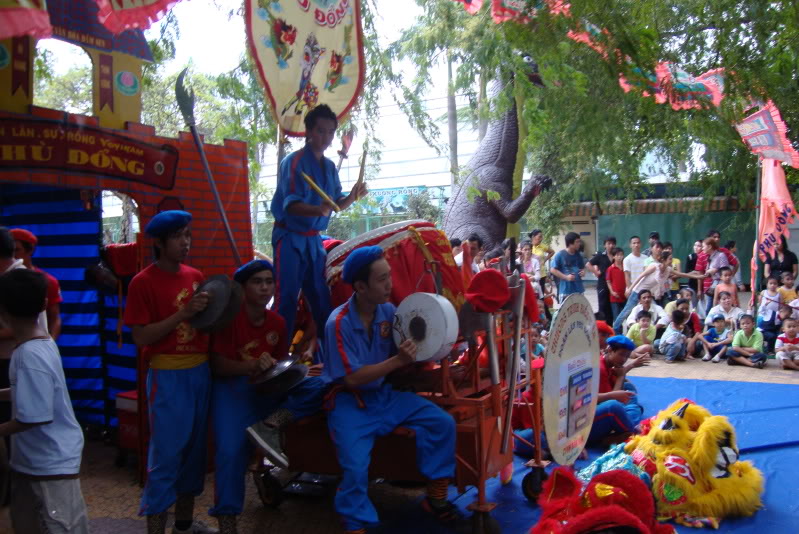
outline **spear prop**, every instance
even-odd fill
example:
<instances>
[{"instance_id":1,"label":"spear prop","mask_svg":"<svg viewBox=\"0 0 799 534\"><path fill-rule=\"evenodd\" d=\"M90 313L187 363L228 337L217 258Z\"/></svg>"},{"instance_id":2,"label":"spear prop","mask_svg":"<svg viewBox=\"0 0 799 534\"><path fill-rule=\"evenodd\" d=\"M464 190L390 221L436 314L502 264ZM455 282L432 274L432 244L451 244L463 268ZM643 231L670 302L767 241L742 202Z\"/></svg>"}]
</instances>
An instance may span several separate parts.
<instances>
[{"instance_id":1,"label":"spear prop","mask_svg":"<svg viewBox=\"0 0 799 534\"><path fill-rule=\"evenodd\" d=\"M205 154L203 145L196 127L194 113L194 106L195 98L193 90L186 90L184 83L184 79L188 69L186 68L178 76L175 87L176 100L187 126L190 130L199 153L209 184L214 196L227 236L234 257L237 265L241 265L242 261L234 239L233 234L209 165Z\"/></svg>"}]
</instances>

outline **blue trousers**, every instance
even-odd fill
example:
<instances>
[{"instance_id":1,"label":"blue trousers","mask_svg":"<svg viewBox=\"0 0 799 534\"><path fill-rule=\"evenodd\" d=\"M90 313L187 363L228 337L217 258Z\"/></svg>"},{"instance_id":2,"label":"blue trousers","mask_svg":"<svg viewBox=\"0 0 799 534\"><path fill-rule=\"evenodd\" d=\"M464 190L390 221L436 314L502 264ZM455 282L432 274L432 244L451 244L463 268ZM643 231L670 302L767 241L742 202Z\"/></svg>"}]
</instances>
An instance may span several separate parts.
<instances>
[{"instance_id":1,"label":"blue trousers","mask_svg":"<svg viewBox=\"0 0 799 534\"><path fill-rule=\"evenodd\" d=\"M637 392L626 404L615 400L605 401L597 405L593 423L588 439L589 444L596 443L612 433L632 432L641 420L643 409L638 400L637 390L631 382L625 380L623 390Z\"/></svg>"},{"instance_id":2,"label":"blue trousers","mask_svg":"<svg viewBox=\"0 0 799 534\"><path fill-rule=\"evenodd\" d=\"M273 242L276 284L275 309L284 318L290 339L293 336L300 289L308 300L317 328L317 335L321 340L324 336L325 324L331 312L330 292L325 279L325 269L326 255L319 236L303 236L289 231Z\"/></svg>"},{"instance_id":3,"label":"blue trousers","mask_svg":"<svg viewBox=\"0 0 799 534\"><path fill-rule=\"evenodd\" d=\"M453 477L455 470L455 423L451 416L432 403L413 393L395 391L386 383L379 390L361 392L360 396L365 406L361 408L355 396L347 392L339 393L335 399L335 405L328 415L328 424L337 452L338 459L343 471L343 478L335 497L335 508L342 517L345 529L354 530L378 524L378 515L367 494L369 478L368 471L375 438L388 434L400 425L415 430L417 463L420 472L430 480Z\"/></svg>"},{"instance_id":4,"label":"blue trousers","mask_svg":"<svg viewBox=\"0 0 799 534\"><path fill-rule=\"evenodd\" d=\"M286 395L276 398L267 397L256 392L246 376L216 378L213 383L211 410L216 449L215 456L216 473L215 478L215 496L214 505L209 511L209 515L238 515L242 512L248 463L252 453L252 447L246 435L246 428L280 408L289 410L297 420L320 411L326 386L320 377L308 378L290 390Z\"/></svg>"},{"instance_id":5,"label":"blue trousers","mask_svg":"<svg viewBox=\"0 0 799 534\"><path fill-rule=\"evenodd\" d=\"M613 328L617 335L621 335L623 332L623 326L632 310L639 302L639 296L638 292L631 292L631 293L624 307L613 322Z\"/></svg>"},{"instance_id":6,"label":"blue trousers","mask_svg":"<svg viewBox=\"0 0 799 534\"><path fill-rule=\"evenodd\" d=\"M147 378L147 390L149 409L150 433L147 480L141 500L140 515L157 514L167 510L176 500L178 495L200 495L203 490L206 467L207 427L211 383L209 366L206 362L194 368L177 370L150 369Z\"/></svg>"}]
</instances>

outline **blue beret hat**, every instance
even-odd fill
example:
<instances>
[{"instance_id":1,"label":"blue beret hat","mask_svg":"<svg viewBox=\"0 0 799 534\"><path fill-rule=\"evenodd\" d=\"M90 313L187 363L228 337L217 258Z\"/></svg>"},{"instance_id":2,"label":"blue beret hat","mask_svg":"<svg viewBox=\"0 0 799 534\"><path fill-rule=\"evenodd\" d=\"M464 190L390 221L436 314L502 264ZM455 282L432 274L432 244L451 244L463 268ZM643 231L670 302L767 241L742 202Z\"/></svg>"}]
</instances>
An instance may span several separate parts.
<instances>
[{"instance_id":1,"label":"blue beret hat","mask_svg":"<svg viewBox=\"0 0 799 534\"><path fill-rule=\"evenodd\" d=\"M180 210L167 210L159 213L152 218L145 228L145 233L152 237L163 237L172 232L187 226L192 221L192 215L188 212Z\"/></svg>"},{"instance_id":2,"label":"blue beret hat","mask_svg":"<svg viewBox=\"0 0 799 534\"><path fill-rule=\"evenodd\" d=\"M614 349L621 348L630 350L634 350L636 347L633 341L629 338L625 336L621 335L616 335L607 339L606 343Z\"/></svg>"},{"instance_id":3,"label":"blue beret hat","mask_svg":"<svg viewBox=\"0 0 799 534\"><path fill-rule=\"evenodd\" d=\"M269 261L257 259L258 260L253 260L243 265L236 270L233 276L234 280L240 284L244 285L250 277L257 273L266 270L270 270L274 275L274 267Z\"/></svg>"},{"instance_id":4,"label":"blue beret hat","mask_svg":"<svg viewBox=\"0 0 799 534\"><path fill-rule=\"evenodd\" d=\"M383 250L378 246L369 246L353 250L346 259L343 266L342 275L342 279L346 282L352 284L356 274L364 267L383 257Z\"/></svg>"}]
</instances>

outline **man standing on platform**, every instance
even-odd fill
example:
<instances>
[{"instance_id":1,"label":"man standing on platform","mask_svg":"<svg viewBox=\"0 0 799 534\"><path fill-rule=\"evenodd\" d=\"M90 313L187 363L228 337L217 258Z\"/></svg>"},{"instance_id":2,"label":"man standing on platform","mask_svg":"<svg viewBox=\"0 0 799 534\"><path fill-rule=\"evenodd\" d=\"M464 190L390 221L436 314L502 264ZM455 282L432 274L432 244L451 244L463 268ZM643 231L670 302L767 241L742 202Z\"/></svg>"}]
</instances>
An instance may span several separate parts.
<instances>
[{"instance_id":1,"label":"man standing on platform","mask_svg":"<svg viewBox=\"0 0 799 534\"><path fill-rule=\"evenodd\" d=\"M154 239L156 261L136 275L130 283L124 318L124 322L131 327L133 340L141 350L141 356L149 361L147 380L150 432L147 479L141 502L140 514L147 516L147 534L164 534L168 509L175 503L175 524L172 534L202 534L215 532L198 521L193 521L194 498L202 493L206 468L207 428L211 382L208 360L208 336L197 331L188 323L189 319L206 308L210 299L207 292L194 293L204 279L201 272L184 264L191 245L190 212L171 210L158 213L145 228L145 232Z\"/></svg>"},{"instance_id":2,"label":"man standing on platform","mask_svg":"<svg viewBox=\"0 0 799 534\"><path fill-rule=\"evenodd\" d=\"M21 228L15 228L10 230L15 242L14 254L16 259L22 259L26 268L34 270L41 273L46 277L47 283L47 305L46 310L48 330L51 337L56 341L60 335L62 323L60 313L60 304L63 300L59 282L54 276L36 267L32 263L32 256L38 244L38 237L29 231Z\"/></svg>"},{"instance_id":3,"label":"man standing on platform","mask_svg":"<svg viewBox=\"0 0 799 534\"><path fill-rule=\"evenodd\" d=\"M289 340L293 336L297 304L300 291L309 299L319 335L323 334L324 326L331 309L329 289L325 280L324 271L326 256L320 233L326 230L334 207L344 210L368 193L364 183L357 184L347 196L342 196L342 190L335 164L324 156L324 152L332 144L338 124L336 115L327 105L321 104L308 113L304 119L306 130L306 143L303 148L289 155L281 162L276 190L271 203L271 210L275 219L272 236L277 284L274 309L285 319ZM330 205L304 180L303 173L309 176L337 206Z\"/></svg>"}]
</instances>

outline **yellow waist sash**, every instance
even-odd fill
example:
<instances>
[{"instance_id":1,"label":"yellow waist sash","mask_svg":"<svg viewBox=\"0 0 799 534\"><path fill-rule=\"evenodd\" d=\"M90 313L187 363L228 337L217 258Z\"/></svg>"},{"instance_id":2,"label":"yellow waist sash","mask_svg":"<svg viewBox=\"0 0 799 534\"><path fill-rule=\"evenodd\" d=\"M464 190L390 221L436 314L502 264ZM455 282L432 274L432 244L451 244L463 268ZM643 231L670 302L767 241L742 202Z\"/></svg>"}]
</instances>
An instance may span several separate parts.
<instances>
[{"instance_id":1,"label":"yellow waist sash","mask_svg":"<svg viewBox=\"0 0 799 534\"><path fill-rule=\"evenodd\" d=\"M157 354L152 356L150 360L150 367L154 369L171 370L175 370L188 369L196 367L207 361L208 357L207 353L189 353L187 354Z\"/></svg>"}]
</instances>

